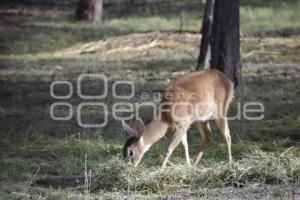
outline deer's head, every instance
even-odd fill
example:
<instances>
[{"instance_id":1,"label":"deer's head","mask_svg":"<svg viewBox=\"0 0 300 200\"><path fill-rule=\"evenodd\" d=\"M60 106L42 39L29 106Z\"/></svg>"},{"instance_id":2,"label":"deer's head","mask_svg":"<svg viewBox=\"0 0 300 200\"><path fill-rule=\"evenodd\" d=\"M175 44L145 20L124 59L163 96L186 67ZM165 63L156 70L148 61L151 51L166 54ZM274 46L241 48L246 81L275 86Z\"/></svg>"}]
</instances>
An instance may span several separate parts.
<instances>
[{"instance_id":1,"label":"deer's head","mask_svg":"<svg viewBox=\"0 0 300 200\"><path fill-rule=\"evenodd\" d=\"M143 135L145 130L145 127L143 122L141 119L137 119L133 127L130 127L123 119L122 121L122 125L126 133L127 137L127 139L124 145L123 150L123 154L124 158L130 159L130 161L134 164L135 168L139 163L145 152L146 151L143 139Z\"/></svg>"}]
</instances>

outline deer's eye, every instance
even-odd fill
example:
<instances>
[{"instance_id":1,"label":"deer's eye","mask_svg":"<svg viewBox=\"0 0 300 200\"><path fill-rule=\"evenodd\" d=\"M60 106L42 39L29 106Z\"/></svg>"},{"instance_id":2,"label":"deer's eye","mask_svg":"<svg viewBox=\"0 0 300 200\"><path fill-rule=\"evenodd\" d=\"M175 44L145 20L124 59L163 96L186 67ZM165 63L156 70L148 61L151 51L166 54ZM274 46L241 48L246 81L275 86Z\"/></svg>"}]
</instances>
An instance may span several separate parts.
<instances>
[{"instance_id":1,"label":"deer's eye","mask_svg":"<svg viewBox=\"0 0 300 200\"><path fill-rule=\"evenodd\" d=\"M129 153L129 157L133 157L134 155L134 151L133 150L129 150L128 155Z\"/></svg>"}]
</instances>

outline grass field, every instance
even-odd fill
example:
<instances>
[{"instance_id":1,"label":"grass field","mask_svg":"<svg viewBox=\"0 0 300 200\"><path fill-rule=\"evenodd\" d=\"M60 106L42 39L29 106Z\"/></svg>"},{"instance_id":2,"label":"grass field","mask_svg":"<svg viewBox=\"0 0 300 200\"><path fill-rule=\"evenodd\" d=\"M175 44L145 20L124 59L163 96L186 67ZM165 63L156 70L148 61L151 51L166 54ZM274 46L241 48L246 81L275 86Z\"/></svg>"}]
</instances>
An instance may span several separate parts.
<instances>
[{"instance_id":1,"label":"grass field","mask_svg":"<svg viewBox=\"0 0 300 200\"><path fill-rule=\"evenodd\" d=\"M76 107L85 100L80 99L76 93L76 82L79 75L86 73L103 73L108 77L109 89L116 80L128 80L133 82L136 88L134 97L129 102L142 103L141 94L146 92L152 94L161 91L175 79L194 70L199 50L200 37L197 33L201 26L202 6L199 1L177 1L170 6L170 2L158 4L140 5L123 15L119 15L113 6L107 7L104 25L90 24L72 21L74 1L68 1L64 3L44 4L37 0L30 6L6 2L0 10L0 136L0 199L192 199L295 199L300 198L300 144L299 86L300 78L300 25L298 24L300 4L297 0L281 1L241 1L241 30L244 36L240 39L243 64L244 85L242 103L253 101L263 103L265 107L264 119L259 121L235 120L230 121L230 125L233 142L234 165L230 166L226 162L226 150L220 133L213 122L214 140L197 168L190 168L185 165L183 150L178 147L171 158L171 165L163 172L159 171L159 166L163 158L163 154L170 139L169 134L155 145L145 156L139 169L134 169L122 159L121 153L124 139L120 121L114 120L110 108L108 114L108 125L102 128L81 128L76 122ZM73 84L75 91L71 99L61 101L69 102L75 111L71 119L67 121L55 121L50 118L50 105L58 101L50 96L50 84L56 80L67 80ZM86 110L81 114L88 124L103 121L103 113L92 110ZM200 135L193 127L189 132L190 155L194 155L200 142ZM91 169L92 177L90 194L84 194L84 184L85 158L86 154L87 169ZM102 86L93 81L84 83L83 88L91 94L96 94ZM150 108L142 107L140 111L141 116L146 123L151 120ZM103 101L109 108L120 100L113 98L111 92ZM234 101L230 113L235 115L238 105L238 101ZM67 89L62 87L57 92L62 95L67 93ZM117 92L128 92L128 88L120 87ZM64 109L55 113L64 117Z\"/></svg>"}]
</instances>

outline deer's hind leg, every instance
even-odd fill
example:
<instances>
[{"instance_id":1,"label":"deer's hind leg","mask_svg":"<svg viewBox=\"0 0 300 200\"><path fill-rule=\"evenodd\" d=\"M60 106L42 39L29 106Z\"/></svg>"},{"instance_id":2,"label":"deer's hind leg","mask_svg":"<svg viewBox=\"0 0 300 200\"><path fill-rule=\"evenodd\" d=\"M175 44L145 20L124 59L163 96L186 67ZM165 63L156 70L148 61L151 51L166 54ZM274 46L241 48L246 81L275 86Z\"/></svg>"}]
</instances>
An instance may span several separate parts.
<instances>
[{"instance_id":1,"label":"deer's hind leg","mask_svg":"<svg viewBox=\"0 0 300 200\"><path fill-rule=\"evenodd\" d=\"M204 122L196 122L196 126L200 133L202 138L201 143L199 147L198 152L194 161L193 165L196 166L202 157L205 149L206 149L210 142L211 142L212 138L212 134L210 126L208 121Z\"/></svg>"},{"instance_id":2,"label":"deer's hind leg","mask_svg":"<svg viewBox=\"0 0 300 200\"><path fill-rule=\"evenodd\" d=\"M223 117L216 119L215 121L223 135L227 146L227 150L229 163L233 162L232 161L231 145L231 141L230 130L229 130L227 118Z\"/></svg>"}]
</instances>

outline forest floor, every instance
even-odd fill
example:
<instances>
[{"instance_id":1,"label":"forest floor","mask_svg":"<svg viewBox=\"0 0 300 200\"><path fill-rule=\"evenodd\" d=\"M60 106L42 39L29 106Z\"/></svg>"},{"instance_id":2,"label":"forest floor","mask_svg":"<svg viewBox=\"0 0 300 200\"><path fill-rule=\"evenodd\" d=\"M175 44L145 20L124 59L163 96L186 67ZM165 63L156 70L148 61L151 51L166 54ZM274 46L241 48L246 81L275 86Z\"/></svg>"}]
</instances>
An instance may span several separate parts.
<instances>
[{"instance_id":1,"label":"forest floor","mask_svg":"<svg viewBox=\"0 0 300 200\"><path fill-rule=\"evenodd\" d=\"M244 86L242 100L243 105L248 102L261 102L264 106L264 118L258 121L240 120L230 120L230 127L233 140L233 165L226 164L226 149L220 133L213 122L214 140L206 152L202 161L196 168L189 168L184 162L183 149L178 148L172 157L170 165L162 172L158 169L170 138L169 134L155 145L151 149L145 156L140 167L136 170L122 159L121 152L125 138L119 120L114 120L111 109L113 105L123 101L112 97L112 85L117 81L130 81L135 85L134 96L125 102L143 103L142 93L149 94L148 101L155 102L154 94L159 93L176 78L195 70L201 36L197 32L201 24L201 14L198 1L179 1L170 8L167 3L161 6L151 5L146 8L142 6L138 7L126 16L107 15L105 24L101 25L71 21L73 1L65 5L40 5L37 0L30 6L8 4L0 9L0 128L0 199L257 199L300 199L300 116L299 112L300 90L300 26L298 22L300 3L292 0L281 3L270 1L245 1L241 7L241 20L243 36L241 40L241 49L243 64ZM94 101L81 99L77 93L77 81L80 74L102 74L108 78L108 96L101 100L108 108L108 125L102 128L83 128L78 125L77 109L79 104ZM70 103L74 112L70 120L64 121L56 121L50 118L50 106L58 101ZM74 92L71 98L62 100L53 98L49 92L52 81L68 81L72 83ZM93 109L86 109L80 114L85 123L99 123L105 119L105 112ZM81 87L90 94L96 94L104 89L102 84L94 80L86 80ZM192 127L189 133L190 154L194 156L200 141L199 133ZM87 169L92 173L91 188L85 195L84 186L85 160ZM139 109L140 115L146 123L152 119L151 108L144 106ZM230 113L233 117L239 108L239 100L234 100ZM129 94L130 88L123 86L115 88L118 94ZM60 95L68 95L68 87L59 87L55 92ZM62 108L54 113L59 116L66 116L66 111Z\"/></svg>"}]
</instances>

